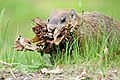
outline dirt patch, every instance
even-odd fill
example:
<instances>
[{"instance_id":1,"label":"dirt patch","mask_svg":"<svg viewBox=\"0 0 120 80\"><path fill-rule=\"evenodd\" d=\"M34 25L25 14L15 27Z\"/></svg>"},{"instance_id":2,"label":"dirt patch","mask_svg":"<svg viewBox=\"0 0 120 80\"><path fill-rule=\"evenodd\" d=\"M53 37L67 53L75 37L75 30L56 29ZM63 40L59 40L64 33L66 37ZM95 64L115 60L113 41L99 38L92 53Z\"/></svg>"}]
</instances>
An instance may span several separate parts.
<instances>
[{"instance_id":1,"label":"dirt patch","mask_svg":"<svg viewBox=\"0 0 120 80\"><path fill-rule=\"evenodd\" d=\"M91 69L92 67L87 68L84 66L71 66L67 67L57 67L53 69L50 69L44 68L39 71L34 72L32 73L28 73L26 74L17 70L15 70L11 73L10 71L3 69L5 70L0 71L0 80L83 80L87 79L92 80L119 80L120 78L120 69L110 69L103 72L100 68L98 69Z\"/></svg>"}]
</instances>

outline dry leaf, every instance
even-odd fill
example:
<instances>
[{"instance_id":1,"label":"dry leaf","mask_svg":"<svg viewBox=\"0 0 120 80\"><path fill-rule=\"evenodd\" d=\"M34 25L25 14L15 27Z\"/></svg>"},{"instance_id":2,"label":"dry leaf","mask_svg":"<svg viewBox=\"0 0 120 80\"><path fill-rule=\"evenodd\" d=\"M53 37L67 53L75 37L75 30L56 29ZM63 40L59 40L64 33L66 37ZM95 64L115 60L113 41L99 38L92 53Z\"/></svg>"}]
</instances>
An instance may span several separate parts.
<instances>
[{"instance_id":1,"label":"dry leaf","mask_svg":"<svg viewBox=\"0 0 120 80\"><path fill-rule=\"evenodd\" d=\"M14 42L13 46L14 50L19 51L23 51L24 47L24 46L19 43L19 40L21 36L19 35Z\"/></svg>"},{"instance_id":2,"label":"dry leaf","mask_svg":"<svg viewBox=\"0 0 120 80\"><path fill-rule=\"evenodd\" d=\"M84 69L80 75L80 77L84 77L87 73L87 69Z\"/></svg>"},{"instance_id":3,"label":"dry leaf","mask_svg":"<svg viewBox=\"0 0 120 80\"><path fill-rule=\"evenodd\" d=\"M32 20L32 21L36 23L37 25L41 25L41 21L38 17Z\"/></svg>"},{"instance_id":4,"label":"dry leaf","mask_svg":"<svg viewBox=\"0 0 120 80\"><path fill-rule=\"evenodd\" d=\"M108 48L106 46L104 49L104 55L106 58L109 54Z\"/></svg>"},{"instance_id":5,"label":"dry leaf","mask_svg":"<svg viewBox=\"0 0 120 80\"><path fill-rule=\"evenodd\" d=\"M47 68L43 68L42 70L41 68L41 73L45 74L49 74L49 70Z\"/></svg>"},{"instance_id":6,"label":"dry leaf","mask_svg":"<svg viewBox=\"0 0 120 80\"><path fill-rule=\"evenodd\" d=\"M19 51L28 50L31 51L36 50L40 47L34 46L32 45L30 41L31 40L26 39L28 38L23 38L19 35L16 39L13 46L14 50Z\"/></svg>"},{"instance_id":7,"label":"dry leaf","mask_svg":"<svg viewBox=\"0 0 120 80\"><path fill-rule=\"evenodd\" d=\"M99 54L97 52L98 59L98 63L96 64L100 65L103 59L103 57Z\"/></svg>"},{"instance_id":8,"label":"dry leaf","mask_svg":"<svg viewBox=\"0 0 120 80\"><path fill-rule=\"evenodd\" d=\"M87 69L84 69L81 73L81 74L76 77L75 80L83 80L87 78L86 73L87 75Z\"/></svg>"},{"instance_id":9,"label":"dry leaf","mask_svg":"<svg viewBox=\"0 0 120 80\"><path fill-rule=\"evenodd\" d=\"M21 44L20 45L18 41L15 41L13 47L15 51L22 51L24 48Z\"/></svg>"},{"instance_id":10,"label":"dry leaf","mask_svg":"<svg viewBox=\"0 0 120 80\"><path fill-rule=\"evenodd\" d=\"M39 34L35 34L37 35L31 40L29 40L33 43L38 42L40 41L40 37L39 39L40 35Z\"/></svg>"},{"instance_id":11,"label":"dry leaf","mask_svg":"<svg viewBox=\"0 0 120 80\"><path fill-rule=\"evenodd\" d=\"M41 72L44 74L58 74L62 73L63 70L61 69L57 66L57 68L55 69L50 70L46 68L41 69Z\"/></svg>"},{"instance_id":12,"label":"dry leaf","mask_svg":"<svg viewBox=\"0 0 120 80\"><path fill-rule=\"evenodd\" d=\"M58 74L62 73L63 70L58 67L60 66L57 66L57 68L49 71L49 73L54 74Z\"/></svg>"},{"instance_id":13,"label":"dry leaf","mask_svg":"<svg viewBox=\"0 0 120 80\"><path fill-rule=\"evenodd\" d=\"M60 43L64 38L64 36L63 36L59 38L56 38L56 40L54 40L55 45L59 45Z\"/></svg>"}]
</instances>

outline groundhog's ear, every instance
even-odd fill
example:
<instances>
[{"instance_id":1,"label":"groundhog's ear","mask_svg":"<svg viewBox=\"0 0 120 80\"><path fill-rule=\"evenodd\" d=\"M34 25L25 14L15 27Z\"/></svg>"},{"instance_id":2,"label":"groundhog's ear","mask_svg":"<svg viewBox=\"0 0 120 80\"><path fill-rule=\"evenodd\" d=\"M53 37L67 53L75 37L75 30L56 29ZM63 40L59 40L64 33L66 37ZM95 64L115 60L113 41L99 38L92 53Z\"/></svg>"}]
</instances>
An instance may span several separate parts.
<instances>
[{"instance_id":1,"label":"groundhog's ear","mask_svg":"<svg viewBox=\"0 0 120 80\"><path fill-rule=\"evenodd\" d=\"M71 9L70 11L69 9L69 12L72 18L73 18L77 15L75 11L76 10Z\"/></svg>"}]
</instances>

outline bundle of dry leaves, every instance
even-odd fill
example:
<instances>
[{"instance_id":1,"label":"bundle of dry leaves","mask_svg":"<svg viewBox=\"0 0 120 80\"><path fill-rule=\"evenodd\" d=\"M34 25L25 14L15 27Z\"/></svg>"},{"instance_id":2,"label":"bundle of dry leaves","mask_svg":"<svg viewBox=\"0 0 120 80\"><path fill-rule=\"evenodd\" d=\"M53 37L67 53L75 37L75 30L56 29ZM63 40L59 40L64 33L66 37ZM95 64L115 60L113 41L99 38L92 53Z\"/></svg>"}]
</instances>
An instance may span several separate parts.
<instances>
[{"instance_id":1,"label":"bundle of dry leaves","mask_svg":"<svg viewBox=\"0 0 120 80\"><path fill-rule=\"evenodd\" d=\"M13 46L14 50L19 51L27 50L32 51L36 50L44 52L49 52L55 45L59 45L60 43L64 44L66 40L71 40L72 38L71 33L72 33L74 29L77 24L73 26L70 22L65 25L67 26L65 26L60 30L55 29L54 31L50 32L48 32L47 28L47 24L45 22L38 18L32 20L34 21L32 22L36 23L36 26L32 27L32 31L35 33L35 37L34 38L30 40L25 38L23 38L20 36L17 37L15 41ZM36 43L36 46L34 46L30 43Z\"/></svg>"}]
</instances>

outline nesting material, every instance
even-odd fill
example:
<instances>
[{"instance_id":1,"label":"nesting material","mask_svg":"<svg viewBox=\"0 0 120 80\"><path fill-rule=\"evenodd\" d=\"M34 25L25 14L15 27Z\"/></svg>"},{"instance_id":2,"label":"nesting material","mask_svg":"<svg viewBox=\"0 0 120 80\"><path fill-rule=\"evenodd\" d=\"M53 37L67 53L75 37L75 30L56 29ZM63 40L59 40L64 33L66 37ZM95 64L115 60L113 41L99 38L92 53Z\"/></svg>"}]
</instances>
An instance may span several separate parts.
<instances>
[{"instance_id":1,"label":"nesting material","mask_svg":"<svg viewBox=\"0 0 120 80\"><path fill-rule=\"evenodd\" d=\"M15 51L22 51L26 50L31 51L38 50L40 48L36 46L34 46L32 45L29 39L25 38L22 38L19 34L18 36L14 42L14 43L13 47Z\"/></svg>"},{"instance_id":2,"label":"nesting material","mask_svg":"<svg viewBox=\"0 0 120 80\"><path fill-rule=\"evenodd\" d=\"M47 24L43 21L38 18L37 18L32 21L36 23L36 26L33 27L32 30L36 35L31 41L32 43L37 42L37 44L36 45L40 47L43 47L44 45L43 52L48 52L49 50L50 49L56 45L59 45L61 43L66 43L64 42L72 37L71 35L70 37L71 29L73 29L74 26L71 25L70 22L65 25L67 26L62 26L64 27L60 30L56 29L54 31L50 32L48 32L47 28Z\"/></svg>"},{"instance_id":3,"label":"nesting material","mask_svg":"<svg viewBox=\"0 0 120 80\"><path fill-rule=\"evenodd\" d=\"M52 49L55 45L59 45L60 43L64 44L66 40L71 40L69 39L73 37L69 34L72 33L71 30L72 29L73 31L73 27L75 26L73 26L69 23L65 24L67 25L65 26L60 30L55 29L53 32L48 32L47 28L47 24L45 22L38 18L35 19L31 20L35 23L37 23L35 24L37 25L32 27L32 31L35 33L35 37L33 39L29 40L25 38L23 38L20 36L17 37L14 43L14 47L13 45L14 50L19 51L28 50L30 51L39 50L43 52L49 52L51 48ZM34 46L30 43L36 43L36 46Z\"/></svg>"}]
</instances>

